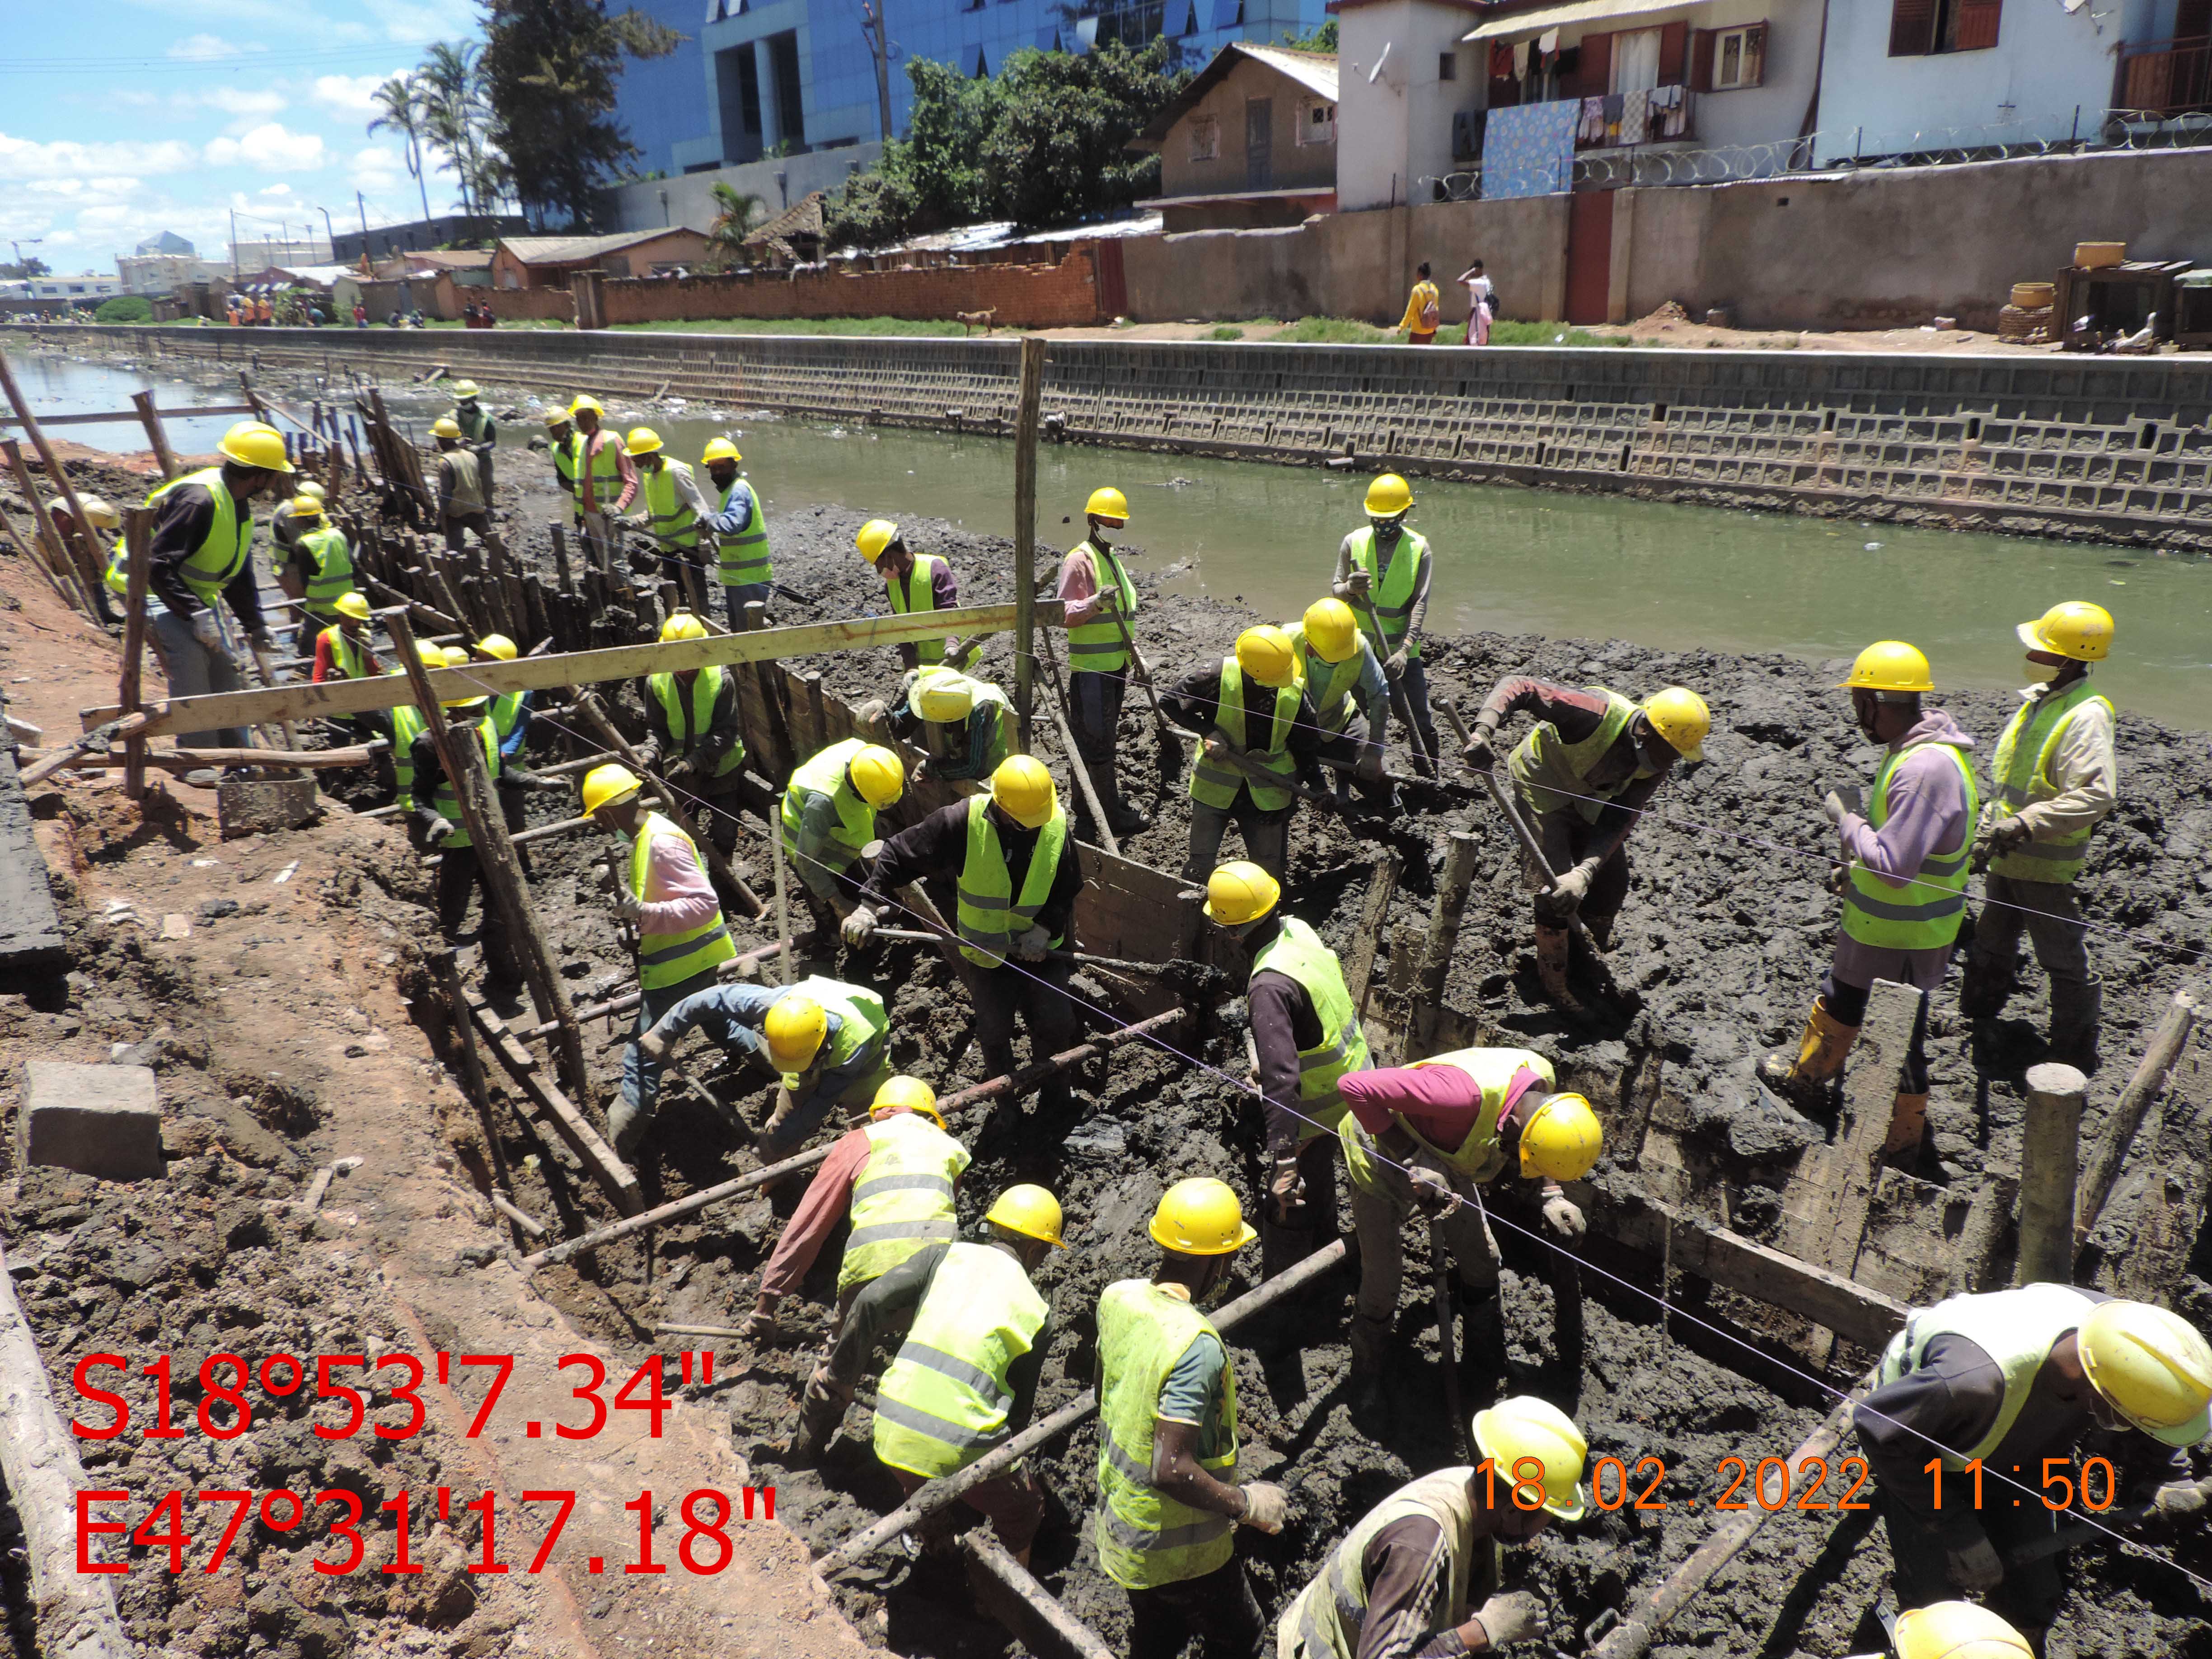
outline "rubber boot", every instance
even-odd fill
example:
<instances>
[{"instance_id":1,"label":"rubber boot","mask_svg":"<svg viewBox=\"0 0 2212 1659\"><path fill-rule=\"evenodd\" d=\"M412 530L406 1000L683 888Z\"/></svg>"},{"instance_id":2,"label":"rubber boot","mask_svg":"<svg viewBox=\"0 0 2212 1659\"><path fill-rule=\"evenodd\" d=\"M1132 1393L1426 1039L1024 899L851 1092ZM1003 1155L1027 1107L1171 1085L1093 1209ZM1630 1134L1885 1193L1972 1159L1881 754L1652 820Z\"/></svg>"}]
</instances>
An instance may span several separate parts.
<instances>
[{"instance_id":1,"label":"rubber boot","mask_svg":"<svg viewBox=\"0 0 2212 1659\"><path fill-rule=\"evenodd\" d=\"M1379 1409L1382 1405L1391 1323L1387 1320L1371 1319L1355 1314L1350 1330L1351 1368L1354 1412L1364 1414Z\"/></svg>"},{"instance_id":2,"label":"rubber boot","mask_svg":"<svg viewBox=\"0 0 2212 1659\"><path fill-rule=\"evenodd\" d=\"M1960 1016L1970 1020L1990 1020L1998 1016L2015 988L2017 957L1999 957L1975 949L1969 951L1964 967L1959 997Z\"/></svg>"},{"instance_id":3,"label":"rubber boot","mask_svg":"<svg viewBox=\"0 0 2212 1659\"><path fill-rule=\"evenodd\" d=\"M1151 825L1152 818L1147 815L1121 800L1114 763L1084 763L1109 825L1117 836L1137 833Z\"/></svg>"},{"instance_id":4,"label":"rubber boot","mask_svg":"<svg viewBox=\"0 0 2212 1659\"><path fill-rule=\"evenodd\" d=\"M2087 1074L2094 1074L2099 1065L2099 1041L2104 981L2100 976L2094 975L2078 986L2055 980L2051 982L2052 1008L2048 1059L2053 1062L2071 1066Z\"/></svg>"},{"instance_id":5,"label":"rubber boot","mask_svg":"<svg viewBox=\"0 0 2212 1659\"><path fill-rule=\"evenodd\" d=\"M1926 1121L1929 1097L1925 1092L1914 1094L1900 1092L1895 1097L1888 1134L1882 1150L1882 1158L1893 1167L1909 1170L1917 1164L1921 1145L1926 1133Z\"/></svg>"},{"instance_id":6,"label":"rubber boot","mask_svg":"<svg viewBox=\"0 0 2212 1659\"><path fill-rule=\"evenodd\" d=\"M1832 1080L1840 1073L1860 1027L1842 1024L1816 1000L1810 1012L1797 1054L1792 1057L1786 1049L1771 1052L1760 1060L1757 1073L1763 1083L1802 1109L1815 1109L1823 1103Z\"/></svg>"},{"instance_id":7,"label":"rubber boot","mask_svg":"<svg viewBox=\"0 0 2212 1659\"><path fill-rule=\"evenodd\" d=\"M784 1453L783 1461L793 1468L815 1468L841 1426L848 1401L824 1385L818 1376L810 1378L801 1402L798 1425Z\"/></svg>"},{"instance_id":8,"label":"rubber boot","mask_svg":"<svg viewBox=\"0 0 2212 1659\"><path fill-rule=\"evenodd\" d=\"M1459 1371L1462 1389L1468 1400L1495 1398L1499 1383L1510 1375L1501 1298L1497 1289L1480 1290L1455 1282L1454 1299L1459 1316Z\"/></svg>"},{"instance_id":9,"label":"rubber boot","mask_svg":"<svg viewBox=\"0 0 2212 1659\"><path fill-rule=\"evenodd\" d=\"M1600 953L1607 952L1612 949L1613 931L1617 918L1612 915L1594 915L1584 913L1583 919L1592 947Z\"/></svg>"},{"instance_id":10,"label":"rubber boot","mask_svg":"<svg viewBox=\"0 0 2212 1659\"><path fill-rule=\"evenodd\" d=\"M633 1159L636 1148L650 1120L650 1114L643 1111L627 1095L619 1095L608 1109L607 1117L610 1142L617 1157L628 1162Z\"/></svg>"},{"instance_id":11,"label":"rubber boot","mask_svg":"<svg viewBox=\"0 0 2212 1659\"><path fill-rule=\"evenodd\" d=\"M1579 1012L1582 1006L1567 986L1567 973L1571 936L1565 928L1552 927L1540 922L1534 927L1535 956L1540 983L1547 1000L1564 1011L1571 1012Z\"/></svg>"}]
</instances>

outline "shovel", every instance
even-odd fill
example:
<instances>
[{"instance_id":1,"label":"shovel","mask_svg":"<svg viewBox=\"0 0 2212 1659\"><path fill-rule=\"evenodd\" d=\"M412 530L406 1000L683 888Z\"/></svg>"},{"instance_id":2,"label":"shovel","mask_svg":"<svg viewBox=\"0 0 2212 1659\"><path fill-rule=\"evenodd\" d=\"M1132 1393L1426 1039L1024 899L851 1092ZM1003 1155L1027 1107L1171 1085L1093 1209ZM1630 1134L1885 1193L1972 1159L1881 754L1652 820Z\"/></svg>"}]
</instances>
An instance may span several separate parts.
<instances>
[{"instance_id":1,"label":"shovel","mask_svg":"<svg viewBox=\"0 0 2212 1659\"><path fill-rule=\"evenodd\" d=\"M1117 607L1109 613L1122 641L1131 666L1135 668L1152 708L1158 734L1158 764L1161 796L1181 777L1184 759L1181 741L1185 735L1166 715L1158 700L1154 677L1148 664L1134 642L1127 619Z\"/></svg>"},{"instance_id":2,"label":"shovel","mask_svg":"<svg viewBox=\"0 0 2212 1659\"><path fill-rule=\"evenodd\" d=\"M1416 722L1400 674L1389 669L1387 655L1383 659L1385 677L1394 714L1406 729L1416 769L1425 779L1437 776L1436 757L1428 752ZM1380 654L1387 638L1371 599L1365 592L1358 595L1358 602L1374 631L1374 641Z\"/></svg>"}]
</instances>

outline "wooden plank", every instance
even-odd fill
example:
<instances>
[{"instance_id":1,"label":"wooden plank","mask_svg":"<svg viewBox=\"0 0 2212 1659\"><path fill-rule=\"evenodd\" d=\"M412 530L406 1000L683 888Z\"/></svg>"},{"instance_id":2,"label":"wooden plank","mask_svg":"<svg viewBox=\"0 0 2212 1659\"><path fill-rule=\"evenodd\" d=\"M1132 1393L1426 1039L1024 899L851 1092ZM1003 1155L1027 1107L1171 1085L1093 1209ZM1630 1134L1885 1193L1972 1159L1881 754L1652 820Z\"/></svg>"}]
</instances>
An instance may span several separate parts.
<instances>
[{"instance_id":1,"label":"wooden plank","mask_svg":"<svg viewBox=\"0 0 2212 1659\"><path fill-rule=\"evenodd\" d=\"M642 1207L642 1194L636 1176L544 1073L538 1060L518 1040L479 994L466 993L470 1013L496 1059L538 1109L537 1114L572 1151L623 1214L634 1214Z\"/></svg>"},{"instance_id":2,"label":"wooden plank","mask_svg":"<svg viewBox=\"0 0 2212 1659\"><path fill-rule=\"evenodd\" d=\"M2212 1144L2212 1058L2199 1043L2185 1052L2172 1070L2169 1102L2157 1139L2156 1152L2122 1189L2122 1200L2135 1200L2133 1234L2129 1249L2117 1263L2112 1290L2123 1297L2165 1304L2187 1267L2203 1223L2209 1192L2212 1192L2212 1164L2208 1164L2206 1148Z\"/></svg>"},{"instance_id":3,"label":"wooden plank","mask_svg":"<svg viewBox=\"0 0 2212 1659\"><path fill-rule=\"evenodd\" d=\"M1115 1659L1114 1650L1057 1601L1000 1542L989 1528L976 1528L963 1534L960 1543L969 1567L968 1580L975 1599L1031 1653L1045 1656L1066 1655L1074 1659Z\"/></svg>"},{"instance_id":4,"label":"wooden plank","mask_svg":"<svg viewBox=\"0 0 2212 1659\"><path fill-rule=\"evenodd\" d=\"M1035 538L1036 455L1042 383L1047 346L1042 337L1031 335L1021 339L1017 397L1014 510L1015 667L1013 696L1021 750L1031 752L1035 636Z\"/></svg>"},{"instance_id":5,"label":"wooden plank","mask_svg":"<svg viewBox=\"0 0 2212 1659\"><path fill-rule=\"evenodd\" d=\"M143 507L127 508L124 514L127 559L124 641L118 685L119 705L127 713L136 713L142 706L143 671L148 630L146 597L150 568L151 511ZM146 739L141 735L125 739L125 793L133 802L142 799L145 792Z\"/></svg>"},{"instance_id":6,"label":"wooden plank","mask_svg":"<svg viewBox=\"0 0 2212 1659\"><path fill-rule=\"evenodd\" d=\"M32 821L12 749L0 745L0 965L11 969L55 966L67 961L67 950L49 885L46 867L33 832Z\"/></svg>"},{"instance_id":7,"label":"wooden plank","mask_svg":"<svg viewBox=\"0 0 2212 1659\"><path fill-rule=\"evenodd\" d=\"M1355 1007L1364 1014L1371 982L1375 956L1402 866L1402 855L1392 848L1374 866L1349 956L1344 960L1346 988Z\"/></svg>"},{"instance_id":8,"label":"wooden plank","mask_svg":"<svg viewBox=\"0 0 2212 1659\"><path fill-rule=\"evenodd\" d=\"M140 422L140 412L136 409L117 412L40 416L38 423L42 427L102 424L130 424ZM209 416L252 415L256 412L252 405L242 404L191 408L151 410L158 417L193 418ZM9 414L0 412L0 426L21 425L24 422Z\"/></svg>"}]
</instances>

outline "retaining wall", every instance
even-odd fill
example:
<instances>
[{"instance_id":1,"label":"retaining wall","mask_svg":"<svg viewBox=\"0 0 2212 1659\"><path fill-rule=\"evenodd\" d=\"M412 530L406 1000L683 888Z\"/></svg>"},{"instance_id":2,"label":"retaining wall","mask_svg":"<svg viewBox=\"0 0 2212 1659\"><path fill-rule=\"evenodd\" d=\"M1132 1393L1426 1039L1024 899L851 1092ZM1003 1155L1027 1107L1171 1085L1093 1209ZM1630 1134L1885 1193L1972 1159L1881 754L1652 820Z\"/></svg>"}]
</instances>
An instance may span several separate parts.
<instances>
[{"instance_id":1,"label":"retaining wall","mask_svg":"<svg viewBox=\"0 0 2212 1659\"><path fill-rule=\"evenodd\" d=\"M1802 352L1287 346L1102 340L1052 343L1042 400L1048 433L1066 441L1230 458L1622 493L1642 497L2212 550L2212 358L1922 357ZM1016 340L539 332L87 327L35 331L62 343L112 343L148 362L167 354L313 368L349 363L393 381L441 365L516 392L648 398L662 386L694 402L928 428L1009 431L1016 398Z\"/></svg>"}]
</instances>

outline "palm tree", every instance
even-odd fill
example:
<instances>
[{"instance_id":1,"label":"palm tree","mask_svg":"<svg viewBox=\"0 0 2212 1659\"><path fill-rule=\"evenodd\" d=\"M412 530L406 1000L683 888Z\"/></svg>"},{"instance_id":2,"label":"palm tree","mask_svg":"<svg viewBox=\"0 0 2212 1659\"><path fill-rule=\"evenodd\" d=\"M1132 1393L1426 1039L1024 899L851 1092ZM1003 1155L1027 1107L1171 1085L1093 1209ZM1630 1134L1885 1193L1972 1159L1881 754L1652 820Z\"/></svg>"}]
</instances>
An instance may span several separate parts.
<instances>
[{"instance_id":1,"label":"palm tree","mask_svg":"<svg viewBox=\"0 0 2212 1659\"><path fill-rule=\"evenodd\" d=\"M715 181L710 189L720 210L707 232L708 245L723 263L734 263L743 258L745 238L768 217L763 199L757 194L741 194L726 182Z\"/></svg>"},{"instance_id":2,"label":"palm tree","mask_svg":"<svg viewBox=\"0 0 2212 1659\"><path fill-rule=\"evenodd\" d=\"M483 173L482 160L484 110L477 60L480 50L473 44L434 43L416 74L421 85L424 125L429 143L446 156L459 180L465 215L472 221L482 204L479 188Z\"/></svg>"},{"instance_id":3,"label":"palm tree","mask_svg":"<svg viewBox=\"0 0 2212 1659\"><path fill-rule=\"evenodd\" d=\"M372 98L382 112L368 124L367 131L372 136L387 130L403 134L406 143L405 157L410 173L417 179L426 225L431 216L428 203L422 147L424 112L422 88L416 75L411 73L391 77L376 88Z\"/></svg>"}]
</instances>

